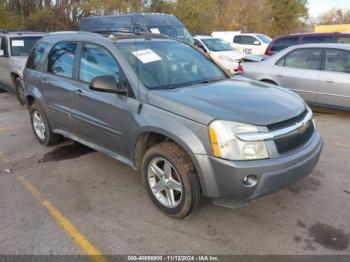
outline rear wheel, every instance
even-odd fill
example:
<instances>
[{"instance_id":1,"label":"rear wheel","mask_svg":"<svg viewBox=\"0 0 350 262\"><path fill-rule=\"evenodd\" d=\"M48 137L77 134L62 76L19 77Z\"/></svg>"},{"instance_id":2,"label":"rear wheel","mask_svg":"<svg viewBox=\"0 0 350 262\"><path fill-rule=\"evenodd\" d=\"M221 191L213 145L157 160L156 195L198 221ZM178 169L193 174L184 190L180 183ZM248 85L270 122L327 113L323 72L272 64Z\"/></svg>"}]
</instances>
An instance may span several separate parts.
<instances>
[{"instance_id":1,"label":"rear wheel","mask_svg":"<svg viewBox=\"0 0 350 262\"><path fill-rule=\"evenodd\" d=\"M200 184L192 162L190 158L183 150L180 146L172 142L164 142L153 147L146 152L143 160L142 169L144 180L148 194L156 206L168 215L177 218L183 218L191 214L199 205L201 195L200 192Z\"/></svg>"},{"instance_id":2,"label":"rear wheel","mask_svg":"<svg viewBox=\"0 0 350 262\"><path fill-rule=\"evenodd\" d=\"M24 90L23 85L20 79L18 77L15 82L15 90L17 98L20 104L23 106L25 105L25 103Z\"/></svg>"},{"instance_id":3,"label":"rear wheel","mask_svg":"<svg viewBox=\"0 0 350 262\"><path fill-rule=\"evenodd\" d=\"M30 109L29 110L32 128L35 136L40 144L47 146L58 144L61 140L61 136L52 132L52 129L43 110L39 104L35 103L30 107Z\"/></svg>"}]
</instances>

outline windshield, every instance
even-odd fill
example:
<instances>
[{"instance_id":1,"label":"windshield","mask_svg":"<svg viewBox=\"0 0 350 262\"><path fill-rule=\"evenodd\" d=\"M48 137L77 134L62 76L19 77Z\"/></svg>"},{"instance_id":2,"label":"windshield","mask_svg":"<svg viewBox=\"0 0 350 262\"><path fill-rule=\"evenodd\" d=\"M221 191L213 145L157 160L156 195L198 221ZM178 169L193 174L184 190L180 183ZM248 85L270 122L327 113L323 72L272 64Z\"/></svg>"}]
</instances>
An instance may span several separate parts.
<instances>
[{"instance_id":1,"label":"windshield","mask_svg":"<svg viewBox=\"0 0 350 262\"><path fill-rule=\"evenodd\" d=\"M166 35L188 43L191 44L195 43L194 42L192 37L185 27L177 26L172 26L161 25L157 26L153 26L148 28L152 33L158 33Z\"/></svg>"},{"instance_id":2,"label":"windshield","mask_svg":"<svg viewBox=\"0 0 350 262\"><path fill-rule=\"evenodd\" d=\"M150 89L165 89L181 87L207 82L223 80L227 78L224 72L208 59L200 52L188 45L180 42L172 41L160 41L152 40L147 42L115 43L124 56L128 61L143 84Z\"/></svg>"},{"instance_id":3,"label":"windshield","mask_svg":"<svg viewBox=\"0 0 350 262\"><path fill-rule=\"evenodd\" d=\"M213 38L209 38L207 39L201 39L201 40L207 47L210 51L218 52L221 51L232 51L234 50L229 43L226 42L220 39Z\"/></svg>"},{"instance_id":4,"label":"windshield","mask_svg":"<svg viewBox=\"0 0 350 262\"><path fill-rule=\"evenodd\" d=\"M264 43L269 44L272 40L271 38L263 34L258 34L257 37Z\"/></svg>"},{"instance_id":5,"label":"windshield","mask_svg":"<svg viewBox=\"0 0 350 262\"><path fill-rule=\"evenodd\" d=\"M36 36L34 37L15 37L11 38L11 44L10 42L11 50L11 55L14 56L28 56L33 46L36 42L36 41L40 39L42 37Z\"/></svg>"}]
</instances>

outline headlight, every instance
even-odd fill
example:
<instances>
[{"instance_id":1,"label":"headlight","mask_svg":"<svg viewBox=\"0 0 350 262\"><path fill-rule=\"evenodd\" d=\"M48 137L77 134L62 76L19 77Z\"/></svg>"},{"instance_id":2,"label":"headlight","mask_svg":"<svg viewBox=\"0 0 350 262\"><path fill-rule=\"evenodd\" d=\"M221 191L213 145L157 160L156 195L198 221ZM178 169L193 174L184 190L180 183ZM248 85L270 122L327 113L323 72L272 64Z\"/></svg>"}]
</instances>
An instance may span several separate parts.
<instances>
[{"instance_id":1,"label":"headlight","mask_svg":"<svg viewBox=\"0 0 350 262\"><path fill-rule=\"evenodd\" d=\"M248 160L265 159L269 157L265 141L252 142L242 141L236 137L236 134L249 133L254 133L258 132L257 127L252 125L235 122L218 120L211 123L209 127L209 131L211 144L214 156L217 157L232 160Z\"/></svg>"},{"instance_id":2,"label":"headlight","mask_svg":"<svg viewBox=\"0 0 350 262\"><path fill-rule=\"evenodd\" d=\"M227 56L220 55L219 57L221 61L222 60L227 62L234 63L235 61L235 60Z\"/></svg>"}]
</instances>

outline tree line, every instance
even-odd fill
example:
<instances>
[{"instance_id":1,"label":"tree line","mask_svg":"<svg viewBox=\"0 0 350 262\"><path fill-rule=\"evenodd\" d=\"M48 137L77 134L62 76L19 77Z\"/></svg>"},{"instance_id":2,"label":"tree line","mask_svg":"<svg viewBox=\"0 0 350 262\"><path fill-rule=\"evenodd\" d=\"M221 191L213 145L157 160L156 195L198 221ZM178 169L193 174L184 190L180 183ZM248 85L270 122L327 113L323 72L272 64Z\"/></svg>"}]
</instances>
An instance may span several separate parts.
<instances>
[{"instance_id":1,"label":"tree line","mask_svg":"<svg viewBox=\"0 0 350 262\"><path fill-rule=\"evenodd\" d=\"M193 34L208 34L214 31L235 30L264 33L271 36L306 31L308 17L307 0L0 0L0 28L12 29L56 31L61 30L76 30L79 26L79 22L82 17L96 15L113 15L130 12L160 12L171 13L177 16Z\"/></svg>"}]
</instances>

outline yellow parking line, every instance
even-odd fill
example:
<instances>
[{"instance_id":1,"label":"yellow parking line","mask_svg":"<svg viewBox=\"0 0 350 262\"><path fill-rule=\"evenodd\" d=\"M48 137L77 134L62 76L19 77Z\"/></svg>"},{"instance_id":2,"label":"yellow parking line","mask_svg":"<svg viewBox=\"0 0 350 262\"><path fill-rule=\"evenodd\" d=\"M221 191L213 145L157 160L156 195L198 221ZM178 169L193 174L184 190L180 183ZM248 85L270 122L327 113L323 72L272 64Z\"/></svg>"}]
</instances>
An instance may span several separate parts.
<instances>
[{"instance_id":1,"label":"yellow parking line","mask_svg":"<svg viewBox=\"0 0 350 262\"><path fill-rule=\"evenodd\" d=\"M91 260L95 262L107 262L107 260L96 247L94 247L92 243L88 241L86 237L80 232L78 230L69 220L60 213L50 201L46 200L38 190L25 178L22 176L18 179L26 189L46 208L50 214L54 219L66 232L75 242L86 254L90 256Z\"/></svg>"}]
</instances>

